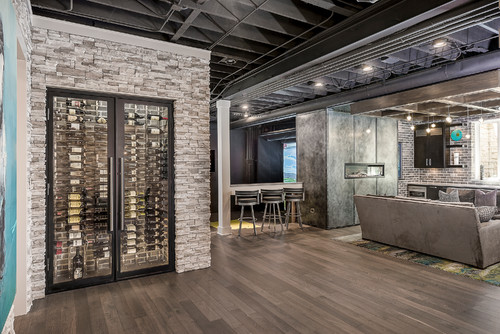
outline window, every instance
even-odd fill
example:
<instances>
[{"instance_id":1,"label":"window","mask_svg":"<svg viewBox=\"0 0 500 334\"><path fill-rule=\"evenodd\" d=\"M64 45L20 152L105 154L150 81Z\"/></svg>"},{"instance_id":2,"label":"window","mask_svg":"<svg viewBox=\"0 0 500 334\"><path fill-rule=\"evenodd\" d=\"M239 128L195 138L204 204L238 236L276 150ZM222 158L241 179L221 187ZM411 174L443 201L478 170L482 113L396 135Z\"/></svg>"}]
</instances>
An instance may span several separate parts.
<instances>
[{"instance_id":1,"label":"window","mask_svg":"<svg viewBox=\"0 0 500 334\"><path fill-rule=\"evenodd\" d=\"M291 183L296 182L297 178L296 155L296 143L283 143L283 179L285 183Z\"/></svg>"},{"instance_id":2,"label":"window","mask_svg":"<svg viewBox=\"0 0 500 334\"><path fill-rule=\"evenodd\" d=\"M500 120L493 120L495 121L474 122L475 136L475 175L477 179L484 180L500 180L499 150L500 145L499 142L500 137L498 131L499 130Z\"/></svg>"}]
</instances>

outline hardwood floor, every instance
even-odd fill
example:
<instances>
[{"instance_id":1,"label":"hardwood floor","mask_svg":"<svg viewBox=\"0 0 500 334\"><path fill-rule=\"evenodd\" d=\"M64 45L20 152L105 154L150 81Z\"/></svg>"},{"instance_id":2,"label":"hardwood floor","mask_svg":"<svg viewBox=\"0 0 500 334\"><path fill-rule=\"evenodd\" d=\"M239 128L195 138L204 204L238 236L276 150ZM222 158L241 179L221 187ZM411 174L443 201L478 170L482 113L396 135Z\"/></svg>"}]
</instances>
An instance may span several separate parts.
<instances>
[{"instance_id":1,"label":"hardwood floor","mask_svg":"<svg viewBox=\"0 0 500 334\"><path fill-rule=\"evenodd\" d=\"M327 231L311 228L302 231L295 228L282 233L259 233L255 238L249 230L243 230L242 237L212 235L212 268L179 274L169 273L124 281L51 295L35 302L29 314L15 319L16 333L218 333L500 333L500 288L488 284L397 259L333 240L337 236L359 233L359 227Z\"/></svg>"}]
</instances>

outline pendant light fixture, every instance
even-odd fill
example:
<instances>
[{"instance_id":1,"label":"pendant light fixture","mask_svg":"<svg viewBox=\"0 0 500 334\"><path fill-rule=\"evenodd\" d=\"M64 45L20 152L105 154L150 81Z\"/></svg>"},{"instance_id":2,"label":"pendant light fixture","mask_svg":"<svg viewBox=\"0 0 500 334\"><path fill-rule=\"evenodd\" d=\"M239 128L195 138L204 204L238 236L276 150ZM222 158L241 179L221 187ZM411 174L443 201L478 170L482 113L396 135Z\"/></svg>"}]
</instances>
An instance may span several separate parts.
<instances>
[{"instance_id":1,"label":"pendant light fixture","mask_svg":"<svg viewBox=\"0 0 500 334\"><path fill-rule=\"evenodd\" d=\"M433 115L433 120L431 126L431 128L435 128L436 126L435 122L434 121L434 117Z\"/></svg>"},{"instance_id":2,"label":"pendant light fixture","mask_svg":"<svg viewBox=\"0 0 500 334\"><path fill-rule=\"evenodd\" d=\"M471 137L469 130L469 109L467 106L467 117L466 121L467 127L467 132L465 136L466 139L470 139Z\"/></svg>"},{"instance_id":3,"label":"pendant light fixture","mask_svg":"<svg viewBox=\"0 0 500 334\"><path fill-rule=\"evenodd\" d=\"M406 119L408 120L406 121L411 121L412 119L411 113L409 112Z\"/></svg>"},{"instance_id":4,"label":"pendant light fixture","mask_svg":"<svg viewBox=\"0 0 500 334\"><path fill-rule=\"evenodd\" d=\"M429 126L430 121L430 117L428 114L428 119L426 132L429 133L431 132L431 128Z\"/></svg>"},{"instance_id":5,"label":"pendant light fixture","mask_svg":"<svg viewBox=\"0 0 500 334\"><path fill-rule=\"evenodd\" d=\"M448 104L448 114L446 118L446 122L449 123L453 122L452 121L452 119L450 115L450 107Z\"/></svg>"}]
</instances>

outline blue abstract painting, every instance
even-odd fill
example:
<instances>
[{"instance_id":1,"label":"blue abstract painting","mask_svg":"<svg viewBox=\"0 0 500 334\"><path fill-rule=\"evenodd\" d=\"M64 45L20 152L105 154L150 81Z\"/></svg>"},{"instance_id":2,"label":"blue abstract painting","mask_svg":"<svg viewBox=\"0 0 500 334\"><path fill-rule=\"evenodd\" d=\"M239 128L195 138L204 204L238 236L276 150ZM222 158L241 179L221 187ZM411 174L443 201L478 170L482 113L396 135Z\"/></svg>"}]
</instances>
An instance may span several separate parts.
<instances>
[{"instance_id":1,"label":"blue abstract painting","mask_svg":"<svg viewBox=\"0 0 500 334\"><path fill-rule=\"evenodd\" d=\"M4 327L5 322L13 302L16 290L16 122L17 100L17 48L16 29L17 25L15 12L11 0L0 0L0 329Z\"/></svg>"}]
</instances>

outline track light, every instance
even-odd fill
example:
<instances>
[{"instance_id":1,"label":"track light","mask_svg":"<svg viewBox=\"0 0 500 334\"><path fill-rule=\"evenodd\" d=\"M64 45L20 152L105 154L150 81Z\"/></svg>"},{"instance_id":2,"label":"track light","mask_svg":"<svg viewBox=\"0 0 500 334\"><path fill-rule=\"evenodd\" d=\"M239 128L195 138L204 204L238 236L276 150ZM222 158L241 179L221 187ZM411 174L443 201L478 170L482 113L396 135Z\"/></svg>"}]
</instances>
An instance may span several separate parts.
<instances>
[{"instance_id":1,"label":"track light","mask_svg":"<svg viewBox=\"0 0 500 334\"><path fill-rule=\"evenodd\" d=\"M322 87L325 85L323 83L319 82L315 82L314 85L316 87Z\"/></svg>"}]
</instances>

